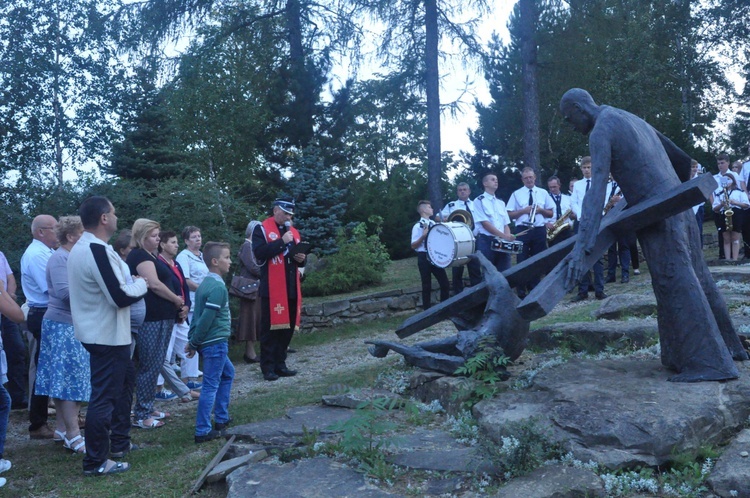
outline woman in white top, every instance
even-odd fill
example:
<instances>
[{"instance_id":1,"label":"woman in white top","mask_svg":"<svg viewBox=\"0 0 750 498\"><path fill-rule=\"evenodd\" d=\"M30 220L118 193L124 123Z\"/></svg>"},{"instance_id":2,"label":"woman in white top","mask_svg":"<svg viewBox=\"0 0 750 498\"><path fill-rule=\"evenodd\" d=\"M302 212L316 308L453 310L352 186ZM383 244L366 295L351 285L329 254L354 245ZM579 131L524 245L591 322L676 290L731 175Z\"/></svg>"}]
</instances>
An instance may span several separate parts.
<instances>
[{"instance_id":1,"label":"woman in white top","mask_svg":"<svg viewBox=\"0 0 750 498\"><path fill-rule=\"evenodd\" d=\"M750 207L750 201L746 193L739 189L734 175L726 175L726 187L718 195L714 195L712 206L715 213L720 217L718 221L718 230L722 234L724 249L724 253L727 260L736 261L738 259L744 214L743 210ZM727 210L727 203L733 212L732 218L732 227L731 231L727 229L725 210Z\"/></svg>"}]
</instances>

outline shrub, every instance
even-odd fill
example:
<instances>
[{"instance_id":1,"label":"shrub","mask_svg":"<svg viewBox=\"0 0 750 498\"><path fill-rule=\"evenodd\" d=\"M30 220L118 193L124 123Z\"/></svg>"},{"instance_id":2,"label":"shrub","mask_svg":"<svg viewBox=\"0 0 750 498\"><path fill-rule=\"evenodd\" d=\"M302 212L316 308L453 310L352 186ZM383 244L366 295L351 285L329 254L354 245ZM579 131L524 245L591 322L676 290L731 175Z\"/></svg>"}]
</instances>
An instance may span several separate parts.
<instances>
[{"instance_id":1,"label":"shrub","mask_svg":"<svg viewBox=\"0 0 750 498\"><path fill-rule=\"evenodd\" d=\"M320 260L314 269L307 274L303 286L303 293L308 296L322 296L350 292L367 286L381 283L386 265L390 260L385 248L377 234L367 236L365 223L358 223L351 228L351 236L347 239L345 231L341 231L338 240L339 252ZM383 221L378 217L372 217L369 221L374 222L378 225Z\"/></svg>"}]
</instances>

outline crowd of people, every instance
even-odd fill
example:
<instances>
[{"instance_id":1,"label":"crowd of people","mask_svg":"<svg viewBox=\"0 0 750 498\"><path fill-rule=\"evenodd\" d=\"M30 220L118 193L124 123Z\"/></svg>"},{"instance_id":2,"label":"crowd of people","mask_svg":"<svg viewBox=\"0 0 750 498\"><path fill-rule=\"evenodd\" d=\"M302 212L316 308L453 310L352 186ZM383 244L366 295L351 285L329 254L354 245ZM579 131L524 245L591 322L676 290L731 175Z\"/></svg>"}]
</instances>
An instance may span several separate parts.
<instances>
[{"instance_id":1,"label":"crowd of people","mask_svg":"<svg viewBox=\"0 0 750 498\"><path fill-rule=\"evenodd\" d=\"M417 254L422 287L422 301L424 309L431 307L433 274L439 284L441 301L447 299L451 289L455 295L464 289L464 266L468 267L469 285L477 285L481 280L478 261L473 259L462 265L452 267L452 283L448 278L446 270L430 263L427 241L429 232L436 222L446 222L457 209L469 214L477 253L481 253L501 272L511 267L511 254L517 251L518 264L577 233L582 214L583 201L592 184L591 156L584 156L579 163L582 179L570 179L568 195L561 192L561 179L554 175L547 179L547 191L536 185L536 174L530 166L521 170L521 179L524 186L513 192L506 203L495 195L498 188L498 177L489 171L482 178L483 193L472 200L470 186L463 182L457 185L457 200L449 202L436 217L430 202L422 199L416 207L421 219L412 227L411 246ZM736 260L743 254L745 259L750 258L750 199L747 194L750 183L750 162L735 161L730 169L729 155L722 153L717 156L718 173L714 176L719 186L709 200L719 235L719 259ZM606 299L605 284L617 282L617 268L620 267L620 283L629 283L631 274L640 275L639 251L635 232L620 233L606 254L607 271L605 277L604 258L599 259L579 281L574 302L586 300L592 289L597 300ZM604 215L624 197L616 182L610 175L603 210ZM692 208L702 237L705 206L701 203ZM515 289L521 299L537 284L537 280ZM702 167L693 159L691 179L702 173ZM501 241L512 242L521 241L514 249L503 249Z\"/></svg>"},{"instance_id":2,"label":"crowd of people","mask_svg":"<svg viewBox=\"0 0 750 498\"><path fill-rule=\"evenodd\" d=\"M200 228L188 225L180 234L186 248L181 251L177 233L163 228L157 221L144 218L136 220L131 228L119 231L115 208L107 198L95 196L83 201L76 216L37 215L31 223L32 241L21 258L21 282L26 300L22 307L18 303L16 279L5 257L0 253L3 270L0 309L3 321L1 359L4 386L0 388L0 473L11 469L10 461L2 458L10 409L29 408L29 438L54 440L73 453L83 455L83 475L101 476L130 470L123 457L138 448L129 435L132 427L149 430L164 426L171 414L155 408L155 400L178 399L184 403L197 402L194 438L197 444L219 438L233 419L229 415L230 392L235 373L228 354L231 325L228 288L225 284L232 262L231 249L228 243L202 241ZM286 355L292 335L299 328L301 300L299 271L306 259L299 232L292 226L295 205L292 199L276 199L272 215L265 220L250 222L238 254L239 268L236 274L252 284L255 294L240 294L240 317L235 337L246 344L243 357L246 363L260 363L264 379L271 381L297 374L286 366ZM47 424L52 405L56 416L54 429ZM255 343L260 339L260 354L256 356ZM88 404L85 416L80 412L83 404Z\"/></svg>"}]
</instances>

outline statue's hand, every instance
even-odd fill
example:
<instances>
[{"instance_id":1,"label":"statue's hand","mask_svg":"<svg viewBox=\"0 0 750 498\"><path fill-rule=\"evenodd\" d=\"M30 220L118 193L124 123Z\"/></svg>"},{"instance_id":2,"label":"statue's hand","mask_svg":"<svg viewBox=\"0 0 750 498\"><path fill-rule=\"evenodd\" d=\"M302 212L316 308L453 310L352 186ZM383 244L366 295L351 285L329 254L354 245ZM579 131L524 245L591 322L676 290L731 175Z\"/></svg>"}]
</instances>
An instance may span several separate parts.
<instances>
[{"instance_id":1,"label":"statue's hand","mask_svg":"<svg viewBox=\"0 0 750 498\"><path fill-rule=\"evenodd\" d=\"M571 290L579 281L584 273L584 251L576 247L566 258L568 264L565 285L566 290Z\"/></svg>"}]
</instances>

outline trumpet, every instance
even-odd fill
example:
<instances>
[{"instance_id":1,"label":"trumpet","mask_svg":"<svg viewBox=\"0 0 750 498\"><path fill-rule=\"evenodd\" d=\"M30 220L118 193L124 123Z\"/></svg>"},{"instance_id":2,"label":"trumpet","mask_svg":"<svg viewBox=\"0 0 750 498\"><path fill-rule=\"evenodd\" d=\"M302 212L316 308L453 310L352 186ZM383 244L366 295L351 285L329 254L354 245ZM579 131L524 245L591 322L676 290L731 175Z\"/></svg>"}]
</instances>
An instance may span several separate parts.
<instances>
[{"instance_id":1,"label":"trumpet","mask_svg":"<svg viewBox=\"0 0 750 498\"><path fill-rule=\"evenodd\" d=\"M730 201L730 197L731 193L725 185L724 190L725 199L723 203L724 207L724 211L726 230L727 232L731 232L733 229L733 218L734 212L731 205Z\"/></svg>"},{"instance_id":2,"label":"trumpet","mask_svg":"<svg viewBox=\"0 0 750 498\"><path fill-rule=\"evenodd\" d=\"M559 219L555 221L551 228L547 228L547 244L554 240L557 236L565 230L570 228L570 223L569 225L568 220L572 213L572 209L568 208L562 215Z\"/></svg>"},{"instance_id":3,"label":"trumpet","mask_svg":"<svg viewBox=\"0 0 750 498\"><path fill-rule=\"evenodd\" d=\"M538 208L538 204L536 203L534 204L533 205L532 210L529 215L529 219L528 221L529 225L533 226L534 225L536 213Z\"/></svg>"}]
</instances>

